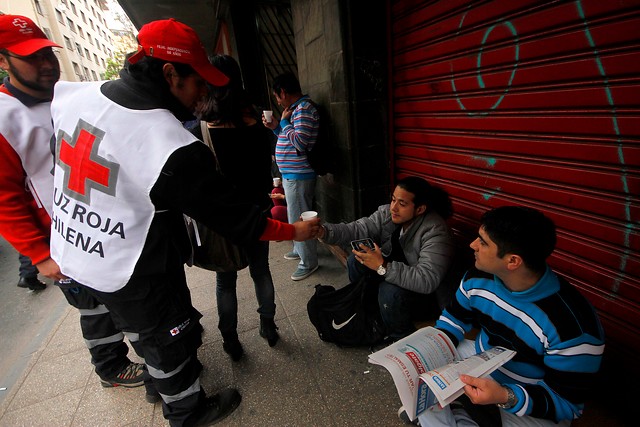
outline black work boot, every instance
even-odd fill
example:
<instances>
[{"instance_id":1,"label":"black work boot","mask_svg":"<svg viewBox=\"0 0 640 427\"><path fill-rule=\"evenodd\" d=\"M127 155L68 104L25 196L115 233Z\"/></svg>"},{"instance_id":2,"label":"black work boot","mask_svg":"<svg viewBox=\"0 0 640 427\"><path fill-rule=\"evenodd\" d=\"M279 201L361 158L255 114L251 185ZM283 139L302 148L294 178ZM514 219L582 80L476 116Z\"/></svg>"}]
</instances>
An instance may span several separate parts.
<instances>
[{"instance_id":1,"label":"black work boot","mask_svg":"<svg viewBox=\"0 0 640 427\"><path fill-rule=\"evenodd\" d=\"M20 277L19 281L16 286L23 288L27 288L33 291L40 291L46 289L46 284L38 279L37 277Z\"/></svg>"},{"instance_id":2,"label":"black work boot","mask_svg":"<svg viewBox=\"0 0 640 427\"><path fill-rule=\"evenodd\" d=\"M232 413L237 408L241 402L242 398L240 394L236 389L228 388L214 395L205 398L203 404L198 407L184 422L184 427L191 427L209 425L214 424L222 420Z\"/></svg>"},{"instance_id":3,"label":"black work boot","mask_svg":"<svg viewBox=\"0 0 640 427\"><path fill-rule=\"evenodd\" d=\"M267 340L270 347L274 347L279 339L278 328L276 325L273 318L266 318L262 316L260 318L260 328L259 332L261 336Z\"/></svg>"}]
</instances>

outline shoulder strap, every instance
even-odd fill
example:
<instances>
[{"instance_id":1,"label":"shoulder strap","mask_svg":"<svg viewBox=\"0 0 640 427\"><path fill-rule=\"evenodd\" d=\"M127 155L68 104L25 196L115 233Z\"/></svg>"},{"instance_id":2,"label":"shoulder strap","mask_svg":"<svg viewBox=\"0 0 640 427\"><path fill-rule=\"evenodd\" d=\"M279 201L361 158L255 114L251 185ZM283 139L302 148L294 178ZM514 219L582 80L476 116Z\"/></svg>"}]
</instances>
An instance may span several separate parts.
<instances>
[{"instance_id":1,"label":"shoulder strap","mask_svg":"<svg viewBox=\"0 0 640 427\"><path fill-rule=\"evenodd\" d=\"M218 161L214 146L213 145L211 135L206 121L202 120L200 123L203 140L204 144L208 146L212 152L216 161L216 167L217 171L221 173L221 169Z\"/></svg>"}]
</instances>

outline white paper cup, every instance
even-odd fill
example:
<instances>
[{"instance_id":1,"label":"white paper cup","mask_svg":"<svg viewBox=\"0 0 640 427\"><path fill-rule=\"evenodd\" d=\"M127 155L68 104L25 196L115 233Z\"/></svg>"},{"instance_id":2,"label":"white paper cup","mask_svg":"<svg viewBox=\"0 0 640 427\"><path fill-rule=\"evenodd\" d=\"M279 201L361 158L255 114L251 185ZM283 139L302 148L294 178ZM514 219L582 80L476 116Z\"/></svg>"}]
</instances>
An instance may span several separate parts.
<instances>
[{"instance_id":1,"label":"white paper cup","mask_svg":"<svg viewBox=\"0 0 640 427\"><path fill-rule=\"evenodd\" d=\"M300 214L303 221L308 221L314 219L318 216L318 213L315 211L306 211Z\"/></svg>"},{"instance_id":2,"label":"white paper cup","mask_svg":"<svg viewBox=\"0 0 640 427\"><path fill-rule=\"evenodd\" d=\"M277 177L274 177L273 180L273 186L275 187L279 187L281 184L281 178Z\"/></svg>"},{"instance_id":3,"label":"white paper cup","mask_svg":"<svg viewBox=\"0 0 640 427\"><path fill-rule=\"evenodd\" d=\"M268 123L271 123L273 119L273 111L271 110L265 110L264 109L263 114L265 118Z\"/></svg>"}]
</instances>

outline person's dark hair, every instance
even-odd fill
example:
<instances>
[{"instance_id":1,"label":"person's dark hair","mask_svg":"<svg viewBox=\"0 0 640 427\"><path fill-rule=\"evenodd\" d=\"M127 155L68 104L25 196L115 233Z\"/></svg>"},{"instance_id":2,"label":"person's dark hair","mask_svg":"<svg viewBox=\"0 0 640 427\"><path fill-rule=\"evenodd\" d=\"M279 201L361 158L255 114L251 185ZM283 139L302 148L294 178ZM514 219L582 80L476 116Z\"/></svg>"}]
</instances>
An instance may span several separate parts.
<instances>
[{"instance_id":1,"label":"person's dark hair","mask_svg":"<svg viewBox=\"0 0 640 427\"><path fill-rule=\"evenodd\" d=\"M164 76L163 71L163 65L171 61L162 60L157 58L145 56L134 64L132 64L127 60L125 60L124 67L128 72L131 77L137 80L149 81L155 86L164 91L169 91L169 85ZM176 62L171 62L179 76L184 78L197 73L190 65Z\"/></svg>"},{"instance_id":2,"label":"person's dark hair","mask_svg":"<svg viewBox=\"0 0 640 427\"><path fill-rule=\"evenodd\" d=\"M522 258L526 266L533 271L542 273L546 268L546 260L554 250L556 242L556 231L554 222L536 209L518 206L504 206L496 208L484 213L481 218L481 226L498 248L498 256L502 257L510 253L518 255Z\"/></svg>"},{"instance_id":3,"label":"person's dark hair","mask_svg":"<svg viewBox=\"0 0 640 427\"><path fill-rule=\"evenodd\" d=\"M447 219L452 216L453 210L451 201L447 192L441 188L432 185L422 178L413 176L402 178L396 185L413 194L414 198L413 202L416 207L423 205L427 205L427 211L433 210L440 215L443 219Z\"/></svg>"},{"instance_id":4,"label":"person's dark hair","mask_svg":"<svg viewBox=\"0 0 640 427\"><path fill-rule=\"evenodd\" d=\"M219 54L208 57L210 62L230 79L229 83L225 86L219 87L208 85L209 92L209 96L206 101L200 103L196 109L196 115L199 119L218 124L231 123L236 127L241 127L245 126L244 118L248 115L259 121L259 116L252 104L249 95L244 89L242 79L240 67L233 57Z\"/></svg>"},{"instance_id":5,"label":"person's dark hair","mask_svg":"<svg viewBox=\"0 0 640 427\"><path fill-rule=\"evenodd\" d=\"M300 94L302 91L300 84L296 76L291 72L286 72L275 77L272 84L272 89L274 93L280 93L281 89L287 94L293 95L294 94Z\"/></svg>"}]
</instances>

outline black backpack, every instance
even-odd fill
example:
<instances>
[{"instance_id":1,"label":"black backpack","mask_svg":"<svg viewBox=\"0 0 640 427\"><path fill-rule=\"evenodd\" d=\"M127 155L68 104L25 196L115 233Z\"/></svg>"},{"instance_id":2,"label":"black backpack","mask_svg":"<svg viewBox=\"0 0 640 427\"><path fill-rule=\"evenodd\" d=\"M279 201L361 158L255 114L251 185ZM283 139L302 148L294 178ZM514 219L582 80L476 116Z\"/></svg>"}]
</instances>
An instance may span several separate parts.
<instances>
[{"instance_id":1,"label":"black backpack","mask_svg":"<svg viewBox=\"0 0 640 427\"><path fill-rule=\"evenodd\" d=\"M331 342L343 347L371 346L381 342L385 336L385 332L377 301L378 287L379 281L371 280L366 276L358 281L336 290L333 286L321 285L316 285L314 294L310 299L307 305L307 309L310 320L317 330L320 338L324 341Z\"/></svg>"},{"instance_id":2,"label":"black backpack","mask_svg":"<svg viewBox=\"0 0 640 427\"><path fill-rule=\"evenodd\" d=\"M319 126L317 138L315 143L311 149L306 151L307 158L310 165L317 175L321 176L333 172L333 159L336 154L331 152L330 125L330 120L324 108L312 101L308 101L317 109L319 116ZM298 155L300 155L301 151L298 151Z\"/></svg>"}]
</instances>

